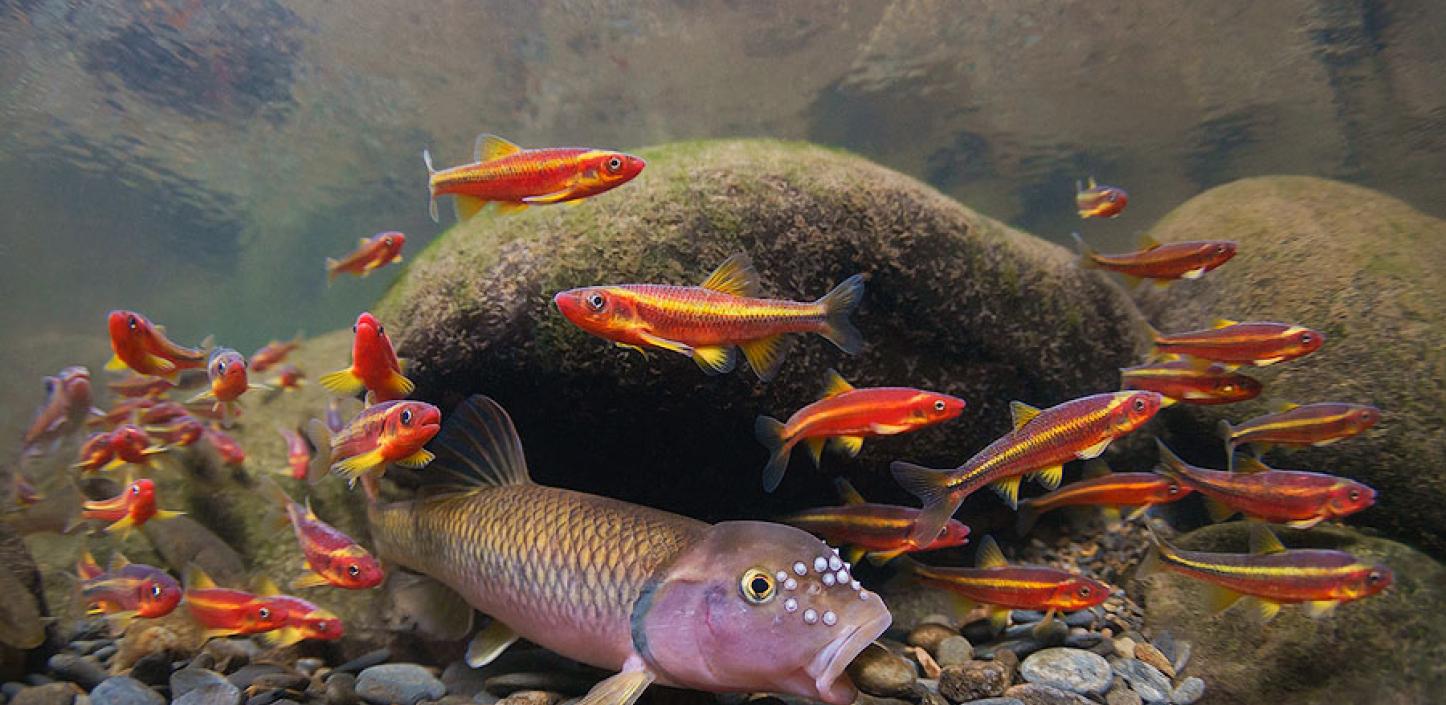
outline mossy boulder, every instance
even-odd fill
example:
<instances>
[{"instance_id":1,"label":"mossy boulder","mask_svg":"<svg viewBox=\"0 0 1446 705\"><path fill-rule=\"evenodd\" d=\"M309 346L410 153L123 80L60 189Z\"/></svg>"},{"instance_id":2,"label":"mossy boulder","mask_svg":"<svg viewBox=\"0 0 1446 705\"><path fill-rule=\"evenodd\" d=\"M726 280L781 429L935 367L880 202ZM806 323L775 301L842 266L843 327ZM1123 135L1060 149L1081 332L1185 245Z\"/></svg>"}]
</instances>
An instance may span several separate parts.
<instances>
[{"instance_id":1,"label":"mossy boulder","mask_svg":"<svg viewBox=\"0 0 1446 705\"><path fill-rule=\"evenodd\" d=\"M1446 622L1440 618L1446 607L1446 567L1408 546L1343 527L1319 527L1310 531L1281 531L1280 538L1289 548L1324 548L1348 551L1364 560L1385 562L1394 572L1394 585L1376 596L1339 606L1334 612L1319 619L1309 618L1300 607L1285 606L1274 620L1263 625L1242 605L1217 615L1209 610L1204 584L1166 571L1132 586L1143 592L1148 629L1165 630L1193 645L1193 656L1185 673L1203 678L1208 685L1202 704L1261 705L1323 705L1354 702L1387 705L1408 705L1436 701L1446 685ZM1206 527L1171 540L1181 548L1200 551L1247 552L1248 526L1244 521Z\"/></svg>"},{"instance_id":2,"label":"mossy boulder","mask_svg":"<svg viewBox=\"0 0 1446 705\"><path fill-rule=\"evenodd\" d=\"M1382 422L1361 437L1320 448L1267 455L1267 461L1278 466L1330 472L1365 481L1380 491L1376 506L1352 519L1440 556L1446 553L1446 535L1439 529L1439 510L1446 498L1446 436L1446 221L1423 214L1400 201L1370 189L1318 178L1279 176L1240 180L1211 190L1178 207L1149 231L1160 242L1220 238L1238 241L1240 253L1229 263L1197 282L1187 282L1145 296L1142 305L1164 332L1202 327L1215 317L1294 322L1324 331L1326 344L1311 356L1256 372L1267 387L1256 403L1190 409L1184 427L1223 463L1223 450L1214 435L1219 418L1237 422L1269 411L1268 401L1373 403L1383 409Z\"/></svg>"},{"instance_id":3,"label":"mossy boulder","mask_svg":"<svg viewBox=\"0 0 1446 705\"><path fill-rule=\"evenodd\" d=\"M748 140L674 144L641 151L649 166L635 182L574 207L542 207L509 217L485 215L450 229L416 259L378 307L425 398L447 406L478 391L494 396L514 414L540 479L712 519L770 515L785 506L832 501L828 477L849 471L871 499L907 501L884 468L898 457L952 467L1008 429L1010 399L1045 405L1117 387L1119 367L1129 363L1136 348L1128 300L1112 286L1076 268L1068 251L980 215L911 178L848 154L799 143ZM762 385L746 370L711 378L682 356L661 352L645 358L589 335L566 321L550 302L556 291L587 285L638 282L697 284L730 253L749 252L769 296L811 301L856 272L869 276L862 307L853 318L867 343L863 354L850 357L815 335L797 341L776 380ZM762 493L759 477L768 453L753 440L752 424L759 413L783 418L816 398L829 366L858 386L908 385L952 393L969 401L963 418L942 427L867 443L859 460L826 455L824 473L814 472L800 452L775 496Z\"/></svg>"}]
</instances>

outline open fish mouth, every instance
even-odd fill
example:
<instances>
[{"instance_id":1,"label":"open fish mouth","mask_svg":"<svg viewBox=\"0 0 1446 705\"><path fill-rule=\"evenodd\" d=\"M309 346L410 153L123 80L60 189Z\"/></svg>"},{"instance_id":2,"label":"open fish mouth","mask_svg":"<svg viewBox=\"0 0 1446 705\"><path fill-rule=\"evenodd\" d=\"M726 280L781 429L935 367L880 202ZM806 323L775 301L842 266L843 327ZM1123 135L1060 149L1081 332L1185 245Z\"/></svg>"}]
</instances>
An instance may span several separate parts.
<instances>
[{"instance_id":1,"label":"open fish mouth","mask_svg":"<svg viewBox=\"0 0 1446 705\"><path fill-rule=\"evenodd\" d=\"M836 683L853 660L870 644L881 635L891 622L891 616L886 610L882 613L836 638L819 651L805 670L809 676L815 678L815 687L821 697L828 703L830 692L835 689Z\"/></svg>"}]
</instances>

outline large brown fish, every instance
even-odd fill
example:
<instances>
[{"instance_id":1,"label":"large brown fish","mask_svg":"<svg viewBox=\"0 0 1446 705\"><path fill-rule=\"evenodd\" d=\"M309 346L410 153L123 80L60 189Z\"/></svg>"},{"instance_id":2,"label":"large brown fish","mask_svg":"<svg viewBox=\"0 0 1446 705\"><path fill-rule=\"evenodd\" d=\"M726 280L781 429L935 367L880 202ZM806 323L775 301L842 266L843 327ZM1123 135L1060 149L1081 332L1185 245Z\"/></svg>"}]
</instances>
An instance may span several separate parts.
<instances>
[{"instance_id":1,"label":"large brown fish","mask_svg":"<svg viewBox=\"0 0 1446 705\"><path fill-rule=\"evenodd\" d=\"M423 475L432 478L449 475L468 484L452 492L368 508L371 531L380 558L438 579L494 620L469 646L468 660L474 667L487 663L520 636L569 658L621 673L598 684L582 701L583 705L630 705L651 682L715 692L778 692L846 705L857 695L844 669L892 620L879 596L861 588L837 553L802 530L772 523L740 521L711 524L617 500L534 484L529 478L519 440L507 414L489 398L474 395L454 412L432 445L438 457Z\"/></svg>"}]
</instances>

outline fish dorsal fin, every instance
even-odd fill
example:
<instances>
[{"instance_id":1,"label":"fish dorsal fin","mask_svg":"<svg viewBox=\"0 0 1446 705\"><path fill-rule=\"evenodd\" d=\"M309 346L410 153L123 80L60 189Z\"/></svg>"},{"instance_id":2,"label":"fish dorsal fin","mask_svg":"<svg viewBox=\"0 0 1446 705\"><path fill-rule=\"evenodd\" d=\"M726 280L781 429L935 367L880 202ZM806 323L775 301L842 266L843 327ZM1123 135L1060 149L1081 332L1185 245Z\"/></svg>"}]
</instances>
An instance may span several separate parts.
<instances>
[{"instance_id":1,"label":"fish dorsal fin","mask_svg":"<svg viewBox=\"0 0 1446 705\"><path fill-rule=\"evenodd\" d=\"M839 477L835 479L835 487L843 502L847 505L858 505L866 503L865 499L847 479Z\"/></svg>"},{"instance_id":2,"label":"fish dorsal fin","mask_svg":"<svg viewBox=\"0 0 1446 705\"><path fill-rule=\"evenodd\" d=\"M280 595L281 592L279 588L269 577L263 576L256 581L256 594L265 597Z\"/></svg>"},{"instance_id":3,"label":"fish dorsal fin","mask_svg":"<svg viewBox=\"0 0 1446 705\"><path fill-rule=\"evenodd\" d=\"M824 400L856 389L848 382L834 369L828 369L825 374L825 382L820 397Z\"/></svg>"},{"instance_id":4,"label":"fish dorsal fin","mask_svg":"<svg viewBox=\"0 0 1446 705\"><path fill-rule=\"evenodd\" d=\"M519 435L507 412L493 400L483 395L473 395L457 407L443 425L442 430L430 445L437 457L426 469L425 475L447 474L452 483L473 486L501 486L531 483Z\"/></svg>"},{"instance_id":5,"label":"fish dorsal fin","mask_svg":"<svg viewBox=\"0 0 1446 705\"><path fill-rule=\"evenodd\" d=\"M981 540L976 557L976 567L981 568L995 568L1007 566L1008 563L996 541L990 536L986 536Z\"/></svg>"},{"instance_id":6,"label":"fish dorsal fin","mask_svg":"<svg viewBox=\"0 0 1446 705\"><path fill-rule=\"evenodd\" d=\"M719 265L701 285L702 288L742 297L752 297L757 295L759 287L759 278L748 255L740 252L731 256Z\"/></svg>"},{"instance_id":7,"label":"fish dorsal fin","mask_svg":"<svg viewBox=\"0 0 1446 705\"><path fill-rule=\"evenodd\" d=\"M1092 175L1088 177L1087 186L1087 190L1093 190L1099 187L1096 178Z\"/></svg>"},{"instance_id":8,"label":"fish dorsal fin","mask_svg":"<svg viewBox=\"0 0 1446 705\"><path fill-rule=\"evenodd\" d=\"M1286 401L1276 401L1269 404L1269 409L1274 413L1281 413L1290 411L1299 408L1299 404Z\"/></svg>"},{"instance_id":9,"label":"fish dorsal fin","mask_svg":"<svg viewBox=\"0 0 1446 705\"><path fill-rule=\"evenodd\" d=\"M1281 553L1287 550L1266 524L1262 522L1251 522L1250 533L1250 549L1252 554L1268 554Z\"/></svg>"},{"instance_id":10,"label":"fish dorsal fin","mask_svg":"<svg viewBox=\"0 0 1446 705\"><path fill-rule=\"evenodd\" d=\"M474 161L479 162L487 162L519 152L521 148L517 145L501 137L492 134L484 133L477 136L474 148Z\"/></svg>"},{"instance_id":11,"label":"fish dorsal fin","mask_svg":"<svg viewBox=\"0 0 1446 705\"><path fill-rule=\"evenodd\" d=\"M317 520L318 518L312 508L310 496L307 496L304 501L305 515L308 520Z\"/></svg>"},{"instance_id":12,"label":"fish dorsal fin","mask_svg":"<svg viewBox=\"0 0 1446 705\"><path fill-rule=\"evenodd\" d=\"M1272 470L1259 459L1250 455L1242 453L1236 453L1234 459L1233 468L1235 472L1245 474L1260 473Z\"/></svg>"},{"instance_id":13,"label":"fish dorsal fin","mask_svg":"<svg viewBox=\"0 0 1446 705\"><path fill-rule=\"evenodd\" d=\"M198 566L193 564L187 568L185 576L185 584L188 589L212 589L217 587L215 581L202 569Z\"/></svg>"},{"instance_id":14,"label":"fish dorsal fin","mask_svg":"<svg viewBox=\"0 0 1446 705\"><path fill-rule=\"evenodd\" d=\"M1083 471L1083 478L1088 479L1103 477L1111 475L1113 471L1105 461L1097 458L1086 461Z\"/></svg>"},{"instance_id":15,"label":"fish dorsal fin","mask_svg":"<svg viewBox=\"0 0 1446 705\"><path fill-rule=\"evenodd\" d=\"M1011 401L1010 408L1013 424L1013 428L1017 430L1039 415L1042 410L1018 401Z\"/></svg>"},{"instance_id":16,"label":"fish dorsal fin","mask_svg":"<svg viewBox=\"0 0 1446 705\"><path fill-rule=\"evenodd\" d=\"M1159 242L1149 234L1143 234L1140 238L1139 243L1141 251L1147 251L1155 249L1161 246Z\"/></svg>"},{"instance_id":17,"label":"fish dorsal fin","mask_svg":"<svg viewBox=\"0 0 1446 705\"><path fill-rule=\"evenodd\" d=\"M110 570L114 571L119 570L130 564L130 562L121 552L117 551L112 556L110 563Z\"/></svg>"},{"instance_id":18,"label":"fish dorsal fin","mask_svg":"<svg viewBox=\"0 0 1446 705\"><path fill-rule=\"evenodd\" d=\"M1224 328L1236 325L1240 322L1234 320L1223 318L1217 318L1211 324L1213 328L1218 329Z\"/></svg>"}]
</instances>

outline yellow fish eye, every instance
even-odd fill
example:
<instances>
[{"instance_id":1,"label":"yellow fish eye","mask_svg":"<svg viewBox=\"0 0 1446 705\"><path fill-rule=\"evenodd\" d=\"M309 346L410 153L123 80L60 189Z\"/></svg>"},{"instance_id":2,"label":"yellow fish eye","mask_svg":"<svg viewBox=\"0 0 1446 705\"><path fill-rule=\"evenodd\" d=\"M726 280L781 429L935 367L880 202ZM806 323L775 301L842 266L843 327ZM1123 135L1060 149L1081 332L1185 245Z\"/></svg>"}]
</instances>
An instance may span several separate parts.
<instances>
[{"instance_id":1,"label":"yellow fish eye","mask_svg":"<svg viewBox=\"0 0 1446 705\"><path fill-rule=\"evenodd\" d=\"M764 604L772 600L776 593L776 584L774 578L765 571L758 568L751 568L742 575L740 582L740 591L745 600L754 605Z\"/></svg>"}]
</instances>

